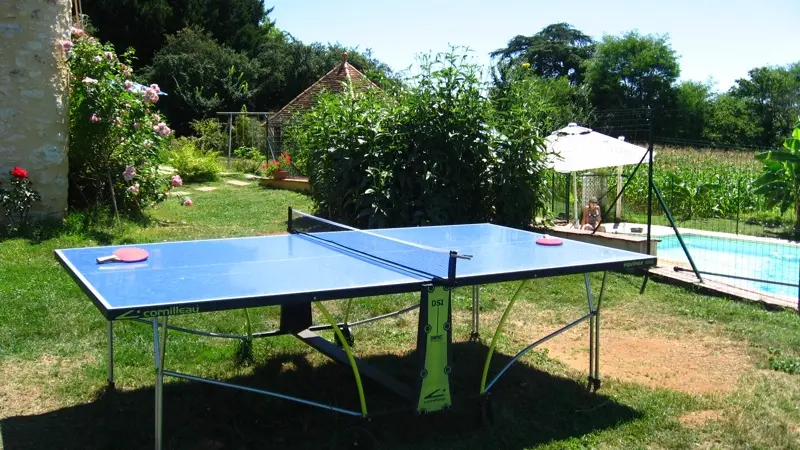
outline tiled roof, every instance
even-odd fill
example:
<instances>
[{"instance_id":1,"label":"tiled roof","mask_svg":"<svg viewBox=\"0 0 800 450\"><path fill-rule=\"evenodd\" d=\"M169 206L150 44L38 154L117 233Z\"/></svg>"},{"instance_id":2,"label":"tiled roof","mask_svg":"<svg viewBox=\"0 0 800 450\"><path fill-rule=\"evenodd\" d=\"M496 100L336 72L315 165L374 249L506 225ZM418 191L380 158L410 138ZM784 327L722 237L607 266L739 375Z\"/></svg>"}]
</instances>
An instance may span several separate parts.
<instances>
[{"instance_id":1,"label":"tiled roof","mask_svg":"<svg viewBox=\"0 0 800 450\"><path fill-rule=\"evenodd\" d=\"M326 74L287 104L270 118L270 122L274 124L279 125L288 119L295 113L301 110L310 108L313 104L313 96L324 90L336 92L341 92L345 87L346 82L352 82L352 88L359 89L378 88L378 86L368 79L363 73L347 62L347 53L344 52L340 63L336 65L333 69Z\"/></svg>"}]
</instances>

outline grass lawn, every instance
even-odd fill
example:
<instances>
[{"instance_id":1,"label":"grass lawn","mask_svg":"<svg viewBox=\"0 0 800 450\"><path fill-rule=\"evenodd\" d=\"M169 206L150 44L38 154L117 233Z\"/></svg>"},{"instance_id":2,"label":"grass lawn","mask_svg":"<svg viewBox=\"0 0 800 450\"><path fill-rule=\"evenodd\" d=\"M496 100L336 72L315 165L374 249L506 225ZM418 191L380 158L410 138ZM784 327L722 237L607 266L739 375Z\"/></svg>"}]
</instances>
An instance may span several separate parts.
<instances>
[{"instance_id":1,"label":"grass lawn","mask_svg":"<svg viewBox=\"0 0 800 450\"><path fill-rule=\"evenodd\" d=\"M604 381L598 394L588 394L583 387L588 369L588 325L574 328L527 355L498 382L494 391L495 424L481 427L475 397L490 336L517 284L505 283L483 287L481 318L483 342L468 344L470 291L462 288L454 294L454 396L462 400L450 413L416 417L409 413L387 413L398 404L395 396L365 381L367 404L376 415L370 426L382 448L390 449L735 448L800 449L800 320L794 312L765 310L762 306L699 294L651 280L644 295L638 295L641 277L610 273L604 304L600 371ZM150 225L83 226L80 216L72 216L63 227L31 237L0 240L0 423L3 449L152 449L153 393L152 332L146 325L125 322L116 324L116 392L105 391L105 320L55 260L53 249L75 246L284 233L287 205L310 211L313 205L305 195L250 186L235 186L222 182L184 186L195 205L183 208L175 198L153 210ZM229 389L167 378L165 392L165 441L169 449L326 449L349 419L301 405ZM236 342L171 333L166 364L171 369L297 395L349 408L358 408L351 369L330 362L289 337L255 340L252 361L238 360ZM536 338L584 313L585 299L582 275L532 281L524 290L500 340L491 372ZM416 312L355 329L355 354L410 380L416 363ZM221 332L244 332L244 314L239 310L175 317L170 323ZM355 300L352 315L356 318L387 312L418 301L416 294ZM253 322L266 330L278 325L278 308L252 309ZM346 302L338 301L328 304L340 318ZM599 289L600 274L590 277Z\"/></svg>"}]
</instances>

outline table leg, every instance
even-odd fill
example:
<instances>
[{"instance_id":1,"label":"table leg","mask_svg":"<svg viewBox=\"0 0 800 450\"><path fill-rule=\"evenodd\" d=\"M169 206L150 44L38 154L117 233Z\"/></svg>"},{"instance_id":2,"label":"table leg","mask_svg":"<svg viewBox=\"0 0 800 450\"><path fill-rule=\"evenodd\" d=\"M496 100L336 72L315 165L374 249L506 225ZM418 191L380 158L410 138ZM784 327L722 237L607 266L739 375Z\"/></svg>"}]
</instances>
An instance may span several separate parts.
<instances>
[{"instance_id":1,"label":"table leg","mask_svg":"<svg viewBox=\"0 0 800 450\"><path fill-rule=\"evenodd\" d=\"M107 376L108 388L114 389L115 385L114 374L114 352L113 348L114 342L113 321L109 320L107 322Z\"/></svg>"},{"instance_id":2,"label":"table leg","mask_svg":"<svg viewBox=\"0 0 800 450\"><path fill-rule=\"evenodd\" d=\"M595 361L594 365L596 385L595 389L599 389L601 380L600 379L599 364L600 342L600 313L602 301L606 284L607 272L603 272L603 276L601 286L600 293L597 300L595 320L595 349L594 353Z\"/></svg>"},{"instance_id":3,"label":"table leg","mask_svg":"<svg viewBox=\"0 0 800 450\"><path fill-rule=\"evenodd\" d=\"M599 363L600 339L600 308L605 288L607 276L607 272L603 272L602 284L599 295L595 304L593 297L588 273L584 274L587 293L587 299L589 310L590 319L589 340L589 389L594 391L598 390L600 386Z\"/></svg>"},{"instance_id":4,"label":"table leg","mask_svg":"<svg viewBox=\"0 0 800 450\"><path fill-rule=\"evenodd\" d=\"M165 349L167 337L168 326L168 316L164 316L161 325L158 318L153 318L155 354L156 372L155 395L155 446L156 450L162 449L163 443L163 389L164 369ZM163 335L159 334L163 331Z\"/></svg>"},{"instance_id":5,"label":"table leg","mask_svg":"<svg viewBox=\"0 0 800 450\"><path fill-rule=\"evenodd\" d=\"M475 284L472 288L472 330L470 336L470 340L475 341L479 340L479 318L480 296L480 286Z\"/></svg>"}]
</instances>

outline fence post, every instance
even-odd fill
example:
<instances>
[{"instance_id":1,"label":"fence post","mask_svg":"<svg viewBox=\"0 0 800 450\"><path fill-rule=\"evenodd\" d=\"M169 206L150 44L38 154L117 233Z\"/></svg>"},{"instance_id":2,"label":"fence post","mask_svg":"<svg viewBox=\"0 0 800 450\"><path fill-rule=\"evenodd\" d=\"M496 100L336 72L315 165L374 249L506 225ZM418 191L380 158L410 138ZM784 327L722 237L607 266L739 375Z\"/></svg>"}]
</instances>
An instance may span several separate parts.
<instances>
[{"instance_id":1,"label":"fence post","mask_svg":"<svg viewBox=\"0 0 800 450\"><path fill-rule=\"evenodd\" d=\"M740 208L741 210L741 177L737 177L737 187L736 206L737 204L736 213L736 234L739 235Z\"/></svg>"},{"instance_id":2,"label":"fence post","mask_svg":"<svg viewBox=\"0 0 800 450\"><path fill-rule=\"evenodd\" d=\"M233 115L229 113L228 129L229 127L229 142L227 160L229 170L231 167L231 156L232 134L232 119Z\"/></svg>"}]
</instances>

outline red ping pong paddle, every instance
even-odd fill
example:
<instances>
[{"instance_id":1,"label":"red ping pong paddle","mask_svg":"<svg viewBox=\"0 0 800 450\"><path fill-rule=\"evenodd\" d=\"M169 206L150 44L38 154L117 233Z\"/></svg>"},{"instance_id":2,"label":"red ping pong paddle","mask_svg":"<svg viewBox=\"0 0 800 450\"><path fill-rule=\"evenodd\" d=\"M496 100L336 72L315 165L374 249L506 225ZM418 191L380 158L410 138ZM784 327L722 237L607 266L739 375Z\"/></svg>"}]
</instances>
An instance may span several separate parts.
<instances>
[{"instance_id":1,"label":"red ping pong paddle","mask_svg":"<svg viewBox=\"0 0 800 450\"><path fill-rule=\"evenodd\" d=\"M125 262L137 262L146 260L148 256L148 252L144 249L132 247L126 247L124 248L120 248L114 251L112 255L97 258L97 263L100 264L112 261Z\"/></svg>"},{"instance_id":2,"label":"red ping pong paddle","mask_svg":"<svg viewBox=\"0 0 800 450\"><path fill-rule=\"evenodd\" d=\"M544 235L536 240L536 243L540 245L550 246L554 246L561 245L563 242L562 238L552 237L548 235Z\"/></svg>"}]
</instances>

